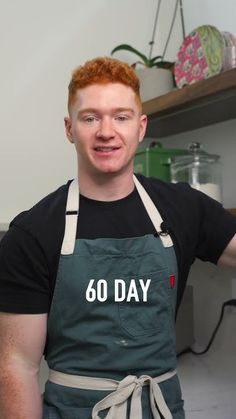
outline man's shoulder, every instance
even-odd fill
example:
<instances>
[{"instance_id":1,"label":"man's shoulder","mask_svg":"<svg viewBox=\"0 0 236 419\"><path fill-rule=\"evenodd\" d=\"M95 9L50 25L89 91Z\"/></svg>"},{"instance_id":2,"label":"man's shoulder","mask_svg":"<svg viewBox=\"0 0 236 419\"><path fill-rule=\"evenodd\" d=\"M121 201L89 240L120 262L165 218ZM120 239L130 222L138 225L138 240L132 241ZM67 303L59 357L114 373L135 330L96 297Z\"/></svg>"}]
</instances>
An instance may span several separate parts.
<instances>
[{"instance_id":1,"label":"man's shoulder","mask_svg":"<svg viewBox=\"0 0 236 419\"><path fill-rule=\"evenodd\" d=\"M43 234L45 230L53 232L58 226L58 222L62 223L63 219L62 218L65 212L66 201L68 189L70 182L69 180L67 183L61 186L54 191L50 193L39 201L31 208L18 214L10 223L10 227L17 227L34 236L39 234Z\"/></svg>"}]
</instances>

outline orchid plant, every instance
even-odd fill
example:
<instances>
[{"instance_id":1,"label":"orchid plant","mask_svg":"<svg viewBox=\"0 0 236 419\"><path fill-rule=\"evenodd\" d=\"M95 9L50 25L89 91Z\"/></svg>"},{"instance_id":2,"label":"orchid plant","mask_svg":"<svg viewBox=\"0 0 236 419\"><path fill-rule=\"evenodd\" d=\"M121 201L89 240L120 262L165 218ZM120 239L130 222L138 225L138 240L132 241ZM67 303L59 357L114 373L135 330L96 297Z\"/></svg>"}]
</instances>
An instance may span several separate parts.
<instances>
[{"instance_id":1,"label":"orchid plant","mask_svg":"<svg viewBox=\"0 0 236 419\"><path fill-rule=\"evenodd\" d=\"M182 11L182 0L176 0L175 7L173 15L171 24L164 49L163 54L152 57L152 53L154 42L156 32L158 17L159 17L161 2L163 0L157 0L157 6L151 42L149 42L150 48L149 55L147 56L142 53L132 46L128 44L121 44L117 46L111 51L111 56L118 51L123 50L129 51L139 57L139 60L133 63L132 66L135 68L138 63L146 67L155 67L172 70L175 63L168 61L164 60L165 55L169 42L172 32L176 17L178 6L180 3L180 8L182 24L183 33L184 35L184 25Z\"/></svg>"},{"instance_id":2,"label":"orchid plant","mask_svg":"<svg viewBox=\"0 0 236 419\"><path fill-rule=\"evenodd\" d=\"M170 69L173 65L173 63L168 61L164 61L162 55L159 55L152 58L146 56L136 49L130 45L126 44L120 44L111 51L111 55L120 50L125 50L133 53L137 55L141 60L142 61L139 60L132 64L133 68L134 67L138 64L144 65L146 67L154 67L165 68Z\"/></svg>"}]
</instances>

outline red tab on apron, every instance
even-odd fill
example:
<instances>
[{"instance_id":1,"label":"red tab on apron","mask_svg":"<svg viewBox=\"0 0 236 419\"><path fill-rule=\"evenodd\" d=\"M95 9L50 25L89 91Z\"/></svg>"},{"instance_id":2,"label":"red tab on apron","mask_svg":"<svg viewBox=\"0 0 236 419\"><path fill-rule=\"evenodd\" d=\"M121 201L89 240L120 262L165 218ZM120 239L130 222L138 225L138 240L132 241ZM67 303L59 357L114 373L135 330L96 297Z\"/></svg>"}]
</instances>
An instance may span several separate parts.
<instances>
[{"instance_id":1,"label":"red tab on apron","mask_svg":"<svg viewBox=\"0 0 236 419\"><path fill-rule=\"evenodd\" d=\"M175 279L176 279L174 274L171 274L169 278L170 288L172 288L173 289L175 285Z\"/></svg>"}]
</instances>

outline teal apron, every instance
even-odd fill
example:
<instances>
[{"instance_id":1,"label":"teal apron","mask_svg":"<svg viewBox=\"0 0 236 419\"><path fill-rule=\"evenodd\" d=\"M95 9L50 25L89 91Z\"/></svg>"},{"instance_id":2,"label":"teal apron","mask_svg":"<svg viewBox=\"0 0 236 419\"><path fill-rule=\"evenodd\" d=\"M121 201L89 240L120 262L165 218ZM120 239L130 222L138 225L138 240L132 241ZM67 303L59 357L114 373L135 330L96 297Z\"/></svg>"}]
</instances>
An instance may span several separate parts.
<instances>
[{"instance_id":1,"label":"teal apron","mask_svg":"<svg viewBox=\"0 0 236 419\"><path fill-rule=\"evenodd\" d=\"M44 394L44 419L97 419L101 418L114 419L184 419L183 403L176 368L175 331L175 314L177 287L177 264L172 241L170 236L161 232L162 218L148 195L135 176L135 186L157 232L156 236L149 234L141 237L118 239L76 239L76 234L79 209L79 194L78 181L74 180L69 187L66 211L65 232L54 293L48 323L47 360L50 371Z\"/></svg>"}]
</instances>

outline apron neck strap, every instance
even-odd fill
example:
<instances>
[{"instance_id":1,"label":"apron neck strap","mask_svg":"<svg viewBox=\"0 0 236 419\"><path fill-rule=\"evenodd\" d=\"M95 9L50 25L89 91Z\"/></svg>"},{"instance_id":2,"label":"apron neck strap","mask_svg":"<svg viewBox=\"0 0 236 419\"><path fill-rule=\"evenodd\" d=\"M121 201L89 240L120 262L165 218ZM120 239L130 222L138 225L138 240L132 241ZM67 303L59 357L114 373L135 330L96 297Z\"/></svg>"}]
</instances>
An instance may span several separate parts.
<instances>
[{"instance_id":1,"label":"apron neck strap","mask_svg":"<svg viewBox=\"0 0 236 419\"><path fill-rule=\"evenodd\" d=\"M66 208L65 219L65 230L64 237L61 249L61 255L68 255L73 253L76 239L77 226L79 210L79 187L78 178L75 178L69 186ZM152 222L161 240L164 247L169 247L173 246L172 240L169 234L162 231L161 227L163 220L156 207L144 188L135 175L133 177L134 183L141 199Z\"/></svg>"},{"instance_id":2,"label":"apron neck strap","mask_svg":"<svg viewBox=\"0 0 236 419\"><path fill-rule=\"evenodd\" d=\"M150 197L147 193L146 191L135 175L133 175L133 177L134 183L142 201L151 220L161 240L164 247L172 247L173 243L171 238L169 234L165 232L163 232L161 226L163 222L163 220L159 212Z\"/></svg>"},{"instance_id":3,"label":"apron neck strap","mask_svg":"<svg viewBox=\"0 0 236 419\"><path fill-rule=\"evenodd\" d=\"M69 186L66 208L65 219L65 228L64 237L61 249L61 255L66 255L73 254L76 237L79 208L79 187L78 178L75 178Z\"/></svg>"}]
</instances>

